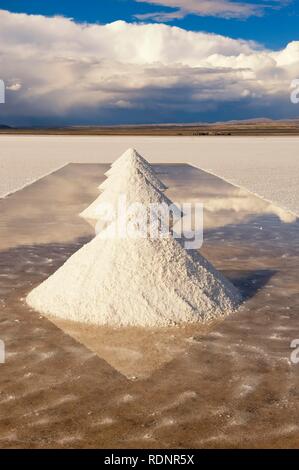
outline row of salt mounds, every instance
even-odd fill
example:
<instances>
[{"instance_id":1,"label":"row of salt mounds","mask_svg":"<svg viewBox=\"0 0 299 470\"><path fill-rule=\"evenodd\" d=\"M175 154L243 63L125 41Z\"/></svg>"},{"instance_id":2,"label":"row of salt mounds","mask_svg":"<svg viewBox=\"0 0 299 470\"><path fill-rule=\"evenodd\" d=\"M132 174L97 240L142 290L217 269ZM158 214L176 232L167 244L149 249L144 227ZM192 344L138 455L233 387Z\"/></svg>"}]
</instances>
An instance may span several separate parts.
<instances>
[{"instance_id":1,"label":"row of salt mounds","mask_svg":"<svg viewBox=\"0 0 299 470\"><path fill-rule=\"evenodd\" d=\"M140 165L141 171L147 171L153 175L156 176L155 172L149 162L137 152L135 148L131 148L126 151L116 160L111 164L111 168L106 172L106 176L109 176L118 170L124 167L125 164L130 163L135 165L136 164ZM158 189L164 190L168 188L157 178L158 185Z\"/></svg>"},{"instance_id":2,"label":"row of salt mounds","mask_svg":"<svg viewBox=\"0 0 299 470\"><path fill-rule=\"evenodd\" d=\"M156 175L154 171L148 162L134 149L129 149L117 160L113 163L111 167L105 174L108 178L107 180L102 183L99 187L99 189L104 190L108 188L112 183L116 182L117 184L117 179L121 176L124 171L129 169L134 168L143 174L144 177L159 191L164 191L168 188L164 184Z\"/></svg>"},{"instance_id":3,"label":"row of salt mounds","mask_svg":"<svg viewBox=\"0 0 299 470\"><path fill-rule=\"evenodd\" d=\"M225 314L236 308L240 300L237 290L204 258L198 253L187 252L181 243L174 239L171 234L158 238L121 238L116 229L112 235L114 224L111 224L91 241L69 258L63 266L27 296L27 302L33 308L43 313L78 322L100 325L125 326L140 326L157 327L196 322L205 322ZM143 182L145 191L154 187L144 178Z\"/></svg>"},{"instance_id":4,"label":"row of salt mounds","mask_svg":"<svg viewBox=\"0 0 299 470\"><path fill-rule=\"evenodd\" d=\"M100 187L106 186L104 190L95 201L79 215L84 218L98 221L104 214L106 205L112 206L116 210L120 200L120 195L126 196L126 203L130 205L137 202L147 206L150 204L164 204L171 207L172 203L169 199L158 187L165 189L165 185L161 182L153 172L153 170L149 171L142 161L137 160L141 158L134 149L131 149L121 156L122 164L115 167L116 169ZM181 211L173 204L173 217L181 217Z\"/></svg>"}]
</instances>

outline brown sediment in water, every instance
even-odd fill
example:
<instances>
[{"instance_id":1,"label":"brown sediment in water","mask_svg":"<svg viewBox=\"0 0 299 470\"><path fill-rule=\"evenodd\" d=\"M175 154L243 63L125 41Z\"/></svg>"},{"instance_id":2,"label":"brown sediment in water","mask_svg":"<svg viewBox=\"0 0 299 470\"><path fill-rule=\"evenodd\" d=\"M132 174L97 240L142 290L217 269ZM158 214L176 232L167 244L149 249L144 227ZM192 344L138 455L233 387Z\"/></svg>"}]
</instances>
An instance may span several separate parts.
<instances>
[{"instance_id":1,"label":"brown sediment in water","mask_svg":"<svg viewBox=\"0 0 299 470\"><path fill-rule=\"evenodd\" d=\"M171 188L167 193L172 200L196 199L211 200L248 198L248 211L243 201L241 209L225 204L205 213L206 227L205 240L202 252L241 289L246 299L239 312L207 327L178 328L158 330L91 328L77 324L56 323L29 309L24 302L25 295L60 266L75 251L93 236L93 229L76 215L99 194L97 187L108 167L99 165L71 165L1 201L0 276L1 337L6 343L6 364L0 366L0 447L91 447L122 448L145 447L298 447L299 389L299 366L290 362L290 342L299 336L298 306L299 244L299 227L297 221L285 223L270 209L255 198L210 175L185 165L165 165L156 167L162 180Z\"/></svg>"}]
</instances>

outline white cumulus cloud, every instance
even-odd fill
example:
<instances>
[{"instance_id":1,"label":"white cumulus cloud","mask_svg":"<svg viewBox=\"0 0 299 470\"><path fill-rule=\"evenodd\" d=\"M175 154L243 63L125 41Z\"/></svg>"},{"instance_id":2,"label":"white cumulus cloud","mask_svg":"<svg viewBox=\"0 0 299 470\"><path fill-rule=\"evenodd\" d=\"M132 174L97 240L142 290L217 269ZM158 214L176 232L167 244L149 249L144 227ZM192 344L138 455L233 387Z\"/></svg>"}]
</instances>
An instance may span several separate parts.
<instances>
[{"instance_id":1,"label":"white cumulus cloud","mask_svg":"<svg viewBox=\"0 0 299 470\"><path fill-rule=\"evenodd\" d=\"M177 121L192 117L198 118L212 111L220 112L227 103L238 103L252 109L256 106L274 107L276 100L289 106L289 89L291 80L299 76L299 42L293 42L281 51L268 50L253 42L232 39L218 35L189 31L161 24L131 24L121 21L105 25L93 24L79 24L69 19L59 17L49 18L42 16L10 13L6 11L0 11L0 76L7 85L7 97L5 106L0 107L0 122L13 121L25 124L29 118L44 122L60 120L67 122L135 122L147 120Z\"/></svg>"}]
</instances>

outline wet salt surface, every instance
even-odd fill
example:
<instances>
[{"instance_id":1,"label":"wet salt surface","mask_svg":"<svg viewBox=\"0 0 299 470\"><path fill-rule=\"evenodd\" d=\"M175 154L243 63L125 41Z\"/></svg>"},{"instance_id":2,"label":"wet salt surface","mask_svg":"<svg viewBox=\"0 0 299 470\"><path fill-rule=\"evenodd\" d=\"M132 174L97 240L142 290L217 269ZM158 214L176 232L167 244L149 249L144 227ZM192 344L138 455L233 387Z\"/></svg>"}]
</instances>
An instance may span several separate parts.
<instances>
[{"instance_id":1,"label":"wet salt surface","mask_svg":"<svg viewBox=\"0 0 299 470\"><path fill-rule=\"evenodd\" d=\"M172 189L167 193L173 200L196 199L209 203L205 216L205 241L202 252L241 289L246 299L239 312L205 329L198 327L160 331L144 331L137 329L102 329L91 330L72 325L55 325L46 318L28 309L22 300L31 288L42 281L93 235L93 229L76 215L98 194L97 187L106 168L99 165L71 165L0 202L2 219L0 242L0 285L1 293L0 336L6 343L7 363L0 366L0 447L7 447L221 447L297 447L299 435L299 366L290 363L291 341L299 337L298 292L299 225L296 219L285 223L285 215L249 194L205 173L184 165L157 167L163 180ZM238 210L236 199L242 200L242 208ZM211 201L218 202L216 211Z\"/></svg>"}]
</instances>

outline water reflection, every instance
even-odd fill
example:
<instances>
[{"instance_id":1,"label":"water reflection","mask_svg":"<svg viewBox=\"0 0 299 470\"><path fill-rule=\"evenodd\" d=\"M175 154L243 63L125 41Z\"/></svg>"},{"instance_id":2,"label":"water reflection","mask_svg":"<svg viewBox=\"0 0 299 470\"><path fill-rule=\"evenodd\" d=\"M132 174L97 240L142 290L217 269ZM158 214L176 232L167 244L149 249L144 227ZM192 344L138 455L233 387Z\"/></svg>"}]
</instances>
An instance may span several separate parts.
<instances>
[{"instance_id":1,"label":"water reflection","mask_svg":"<svg viewBox=\"0 0 299 470\"><path fill-rule=\"evenodd\" d=\"M8 347L9 361L0 377L0 387L2 391L1 416L11 429L17 429L16 442L26 448L34 442L47 446L57 446L60 436L76 437L82 433L80 446L107 447L127 444L138 448L146 445L143 436L153 434L156 444L199 447L208 446L298 446L299 388L299 370L289 363L291 340L299 337L298 313L299 305L298 281L299 275L299 225L297 220L284 211L211 175L185 165L156 165L164 183L171 188L166 192L171 199L181 201L197 200L205 202L205 236L203 254L238 286L246 299L240 310L223 321L199 329L164 331L102 329L76 330L74 325L59 325L58 329L50 321L29 310L22 299L30 289L48 276L95 233L77 214L97 197L99 184L107 167L99 165L71 165L0 202L0 293L1 335ZM130 383L117 373L115 368L138 377L147 376L146 381L136 380ZM178 433L169 433L169 423L177 423ZM2 447L11 446L11 442L1 434ZM135 400L131 406L124 398L124 391ZM98 423L111 423L111 433L106 426L93 428Z\"/></svg>"},{"instance_id":2,"label":"water reflection","mask_svg":"<svg viewBox=\"0 0 299 470\"><path fill-rule=\"evenodd\" d=\"M214 176L193 167L187 167L183 168L179 165L175 165L165 178L168 183L170 188L168 193L172 199L177 200L176 198L180 197L179 201L197 202L201 201L204 205L205 216L204 221L204 228L209 229L228 225L245 223L256 218L263 215L267 217L276 216L281 223L290 224L297 222L297 215L257 196L244 189L236 187ZM164 173L160 166L156 166L159 173L165 177Z\"/></svg>"}]
</instances>

